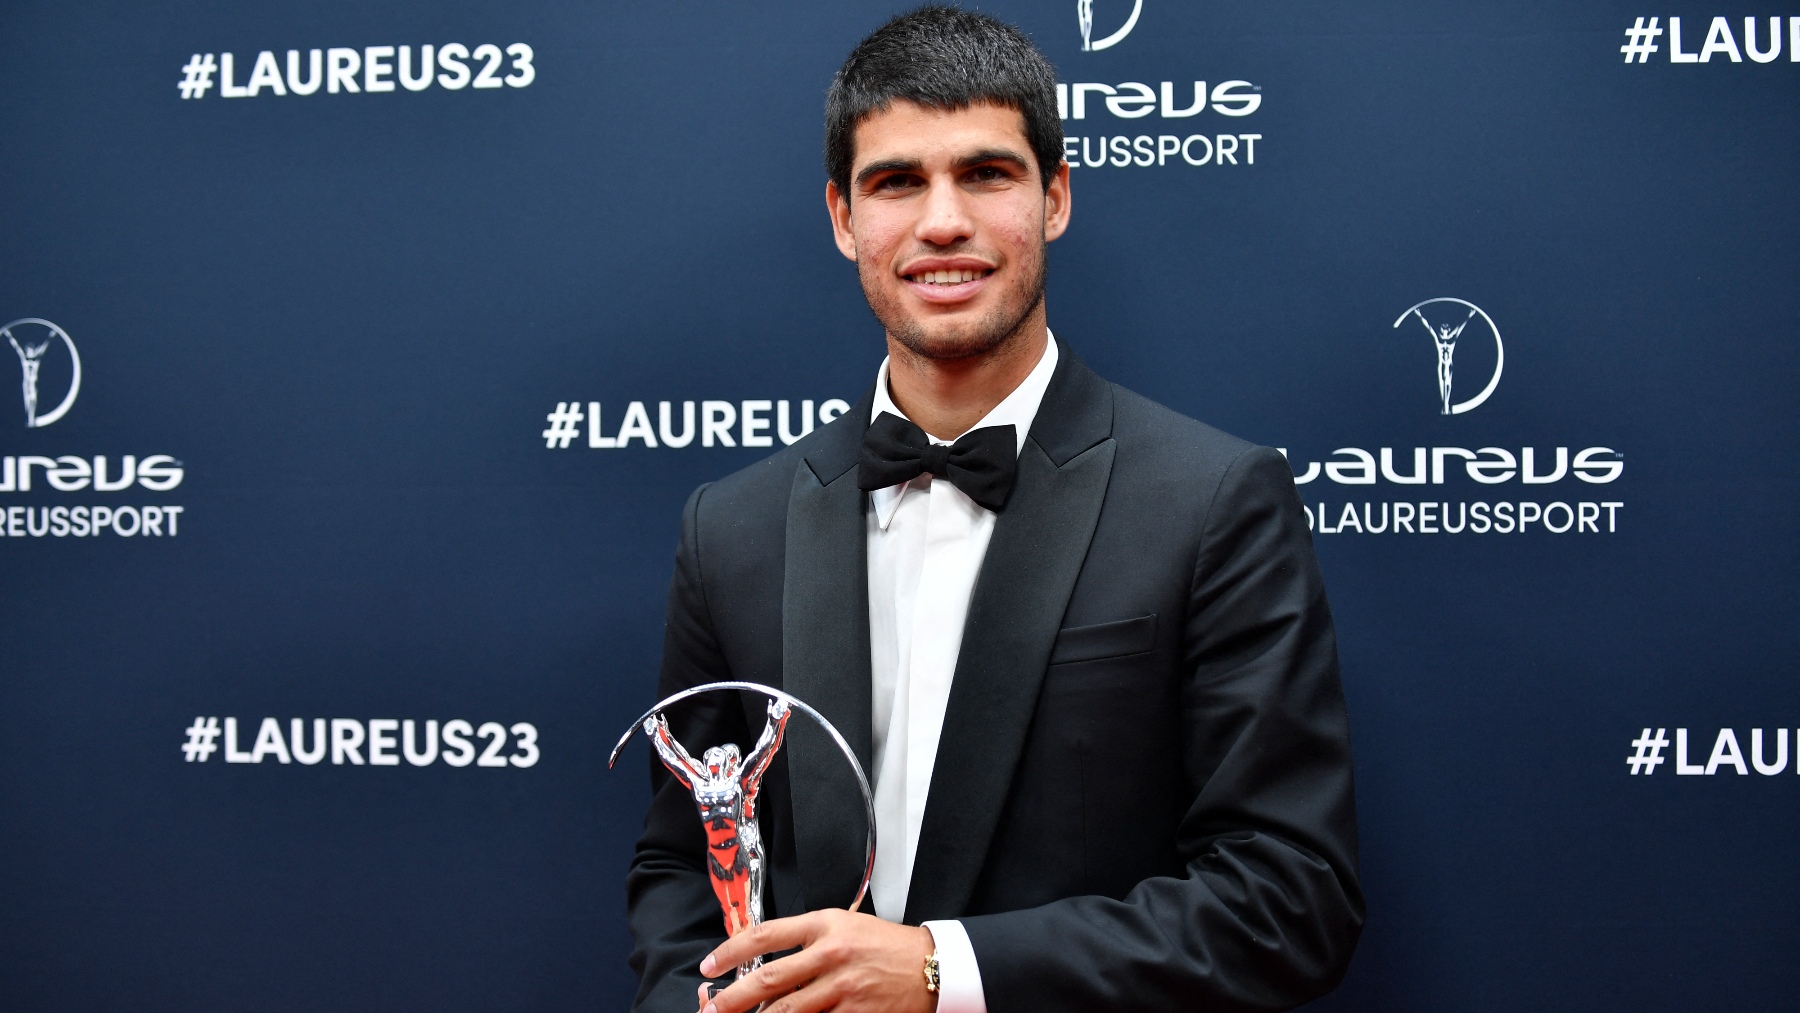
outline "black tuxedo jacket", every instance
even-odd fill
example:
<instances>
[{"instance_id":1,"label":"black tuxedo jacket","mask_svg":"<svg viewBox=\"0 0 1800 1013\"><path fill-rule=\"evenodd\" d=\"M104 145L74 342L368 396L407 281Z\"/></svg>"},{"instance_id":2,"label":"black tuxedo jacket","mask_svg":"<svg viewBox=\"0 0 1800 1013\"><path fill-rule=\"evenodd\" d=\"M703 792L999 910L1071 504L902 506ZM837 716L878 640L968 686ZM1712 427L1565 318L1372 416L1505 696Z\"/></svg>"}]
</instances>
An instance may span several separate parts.
<instances>
[{"instance_id":1,"label":"black tuxedo jacket","mask_svg":"<svg viewBox=\"0 0 1800 1013\"><path fill-rule=\"evenodd\" d=\"M1097 377L1066 346L1019 459L1017 484L996 525L972 598L921 830L905 922L960 918L975 948L989 1011L1273 1009L1295 1006L1334 987L1344 971L1362 924L1349 741L1331 615L1286 459L1188 419ZM864 495L855 482L873 391L846 415L774 456L694 493L685 508L670 597L659 696L710 680L743 679L783 688L820 709L870 765L871 693ZM652 760L653 799L627 881L640 1010L693 1013L700 959L725 936L705 869L706 843L691 796ZM865 813L848 766L825 735L801 717L765 780L760 812L769 865L768 917L849 904L863 868ZM674 733L691 748L756 739L766 701L709 696L670 718Z\"/></svg>"}]
</instances>

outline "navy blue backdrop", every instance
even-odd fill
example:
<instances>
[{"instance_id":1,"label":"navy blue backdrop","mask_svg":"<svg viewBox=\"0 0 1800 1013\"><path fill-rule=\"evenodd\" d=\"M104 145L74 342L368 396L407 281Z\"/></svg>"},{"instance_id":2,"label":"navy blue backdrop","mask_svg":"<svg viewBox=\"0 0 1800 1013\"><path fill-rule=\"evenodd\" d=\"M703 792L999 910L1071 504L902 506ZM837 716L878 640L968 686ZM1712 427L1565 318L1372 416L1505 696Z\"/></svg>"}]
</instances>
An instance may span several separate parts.
<instances>
[{"instance_id":1,"label":"navy blue backdrop","mask_svg":"<svg viewBox=\"0 0 1800 1013\"><path fill-rule=\"evenodd\" d=\"M860 396L881 357L880 332L828 234L819 154L822 92L846 51L896 7L883 3L521 3L8 3L0 21L0 625L0 1006L10 1009L619 1009L630 999L622 878L645 796L642 753L609 775L604 750L651 695L679 506L692 486L745 465ZM1786 1008L1797 988L1800 691L1796 690L1796 342L1800 313L1800 8L1389 2L1370 5L1095 0L1085 48L1075 0L986 4L1034 35L1063 80L1075 219L1051 256L1050 324L1104 375L1189 414L1290 454L1339 620L1355 743L1370 921L1347 982L1320 1006L1344 1010Z\"/></svg>"}]
</instances>

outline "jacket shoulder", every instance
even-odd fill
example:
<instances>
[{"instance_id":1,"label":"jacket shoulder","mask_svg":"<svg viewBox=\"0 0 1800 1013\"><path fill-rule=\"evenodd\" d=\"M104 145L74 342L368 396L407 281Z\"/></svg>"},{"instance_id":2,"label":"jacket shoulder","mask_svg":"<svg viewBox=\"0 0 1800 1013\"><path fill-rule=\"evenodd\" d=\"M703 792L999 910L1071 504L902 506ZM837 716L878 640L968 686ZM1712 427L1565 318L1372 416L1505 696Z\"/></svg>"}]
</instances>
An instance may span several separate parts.
<instances>
[{"instance_id":1,"label":"jacket shoulder","mask_svg":"<svg viewBox=\"0 0 1800 1013\"><path fill-rule=\"evenodd\" d=\"M783 525L797 469L808 467L808 456L816 458L822 447L843 442L845 435L837 427L853 424L847 414L814 430L791 445L696 490L690 507L696 523L702 530L719 530L722 525L740 532L771 523L779 531Z\"/></svg>"},{"instance_id":2,"label":"jacket shoulder","mask_svg":"<svg viewBox=\"0 0 1800 1013\"><path fill-rule=\"evenodd\" d=\"M736 513L762 508L777 503L784 505L788 498L795 468L803 461L803 440L705 485L701 508L705 513L720 510Z\"/></svg>"},{"instance_id":3,"label":"jacket shoulder","mask_svg":"<svg viewBox=\"0 0 1800 1013\"><path fill-rule=\"evenodd\" d=\"M1279 452L1240 438L1178 412L1117 384L1112 384L1114 403L1114 438L1119 442L1119 453L1159 462L1159 466L1175 468L1195 476L1212 476L1215 481L1236 462L1248 455L1263 456L1259 450L1280 459Z\"/></svg>"}]
</instances>

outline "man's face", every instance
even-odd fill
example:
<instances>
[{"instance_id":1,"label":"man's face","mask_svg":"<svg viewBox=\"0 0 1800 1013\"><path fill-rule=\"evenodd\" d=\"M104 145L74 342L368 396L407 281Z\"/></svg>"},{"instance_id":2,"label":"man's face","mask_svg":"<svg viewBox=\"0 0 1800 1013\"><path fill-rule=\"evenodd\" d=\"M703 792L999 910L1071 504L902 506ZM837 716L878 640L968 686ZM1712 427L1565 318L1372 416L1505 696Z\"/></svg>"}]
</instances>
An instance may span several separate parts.
<instances>
[{"instance_id":1,"label":"man's face","mask_svg":"<svg viewBox=\"0 0 1800 1013\"><path fill-rule=\"evenodd\" d=\"M1063 234L1069 215L1068 168L1059 164L1048 192L1043 186L1018 110L984 103L954 111L942 111L899 100L856 126L850 193L840 195L833 183L826 187L836 240L843 254L856 262L867 301L890 335L914 353L933 360L954 360L988 353L1012 335L1043 299L1045 244Z\"/></svg>"}]
</instances>

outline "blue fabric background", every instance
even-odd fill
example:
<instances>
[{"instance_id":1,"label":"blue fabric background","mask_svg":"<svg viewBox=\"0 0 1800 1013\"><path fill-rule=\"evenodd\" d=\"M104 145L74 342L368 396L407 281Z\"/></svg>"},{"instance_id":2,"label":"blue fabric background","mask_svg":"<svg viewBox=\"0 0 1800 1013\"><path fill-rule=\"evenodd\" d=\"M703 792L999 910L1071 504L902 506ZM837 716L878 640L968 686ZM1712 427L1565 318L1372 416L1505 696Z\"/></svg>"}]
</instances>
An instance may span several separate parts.
<instances>
[{"instance_id":1,"label":"blue fabric background","mask_svg":"<svg viewBox=\"0 0 1800 1013\"><path fill-rule=\"evenodd\" d=\"M632 994L621 882L645 797L642 751L609 775L604 751L650 699L680 502L693 487L768 453L754 448L548 449L539 434L557 401L603 402L610 434L631 400L855 399L872 379L883 346L822 213L821 96L838 62L896 6L877 3L520 3L7 4L0 29L0 320L44 316L69 330L86 368L78 403L54 426L27 430L0 353L0 454L177 456L187 477L170 493L0 492L0 505L183 503L180 536L0 539L0 1004L10 1009L621 1009ZM1345 501L1623 501L1614 533L1316 535L1338 620L1355 741L1370 922L1346 984L1321 1007L1346 1010L1783 1009L1797 990L1796 756L1782 775L1679 777L1668 762L1638 777L1623 762L1643 726L1691 729L1690 762L1705 762L1720 728L1800 731L1795 618L1800 64L1711 62L1623 64L1621 30L1652 9L1616 3L1146 3L1134 33L1105 52L1082 52L1073 0L985 4L1035 35L1066 82L1256 84L1264 101L1251 116L1123 120L1090 105L1070 136L1259 132L1255 165L1075 168L1073 227L1051 250L1050 325L1103 375L1230 432L1288 450L1298 470L1343 448L1463 447L1614 448L1627 463L1616 483L1476 486L1453 461L1444 486L1301 486L1333 526ZM264 716L534 722L544 756L532 769L184 763L179 733L199 715L236 716L246 737ZM183 100L175 86L191 54L234 52L241 85L258 51L452 42L532 45L538 77L528 88ZM1402 310L1440 295L1470 300L1492 315L1507 342L1504 379L1480 409L1439 415L1431 344ZM1458 398L1477 390L1493 361L1475 328L1458 351ZM1687 50L1697 51L1712 15L1744 12L1684 7ZM1129 5L1099 0L1095 36L1112 31Z\"/></svg>"}]
</instances>

